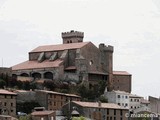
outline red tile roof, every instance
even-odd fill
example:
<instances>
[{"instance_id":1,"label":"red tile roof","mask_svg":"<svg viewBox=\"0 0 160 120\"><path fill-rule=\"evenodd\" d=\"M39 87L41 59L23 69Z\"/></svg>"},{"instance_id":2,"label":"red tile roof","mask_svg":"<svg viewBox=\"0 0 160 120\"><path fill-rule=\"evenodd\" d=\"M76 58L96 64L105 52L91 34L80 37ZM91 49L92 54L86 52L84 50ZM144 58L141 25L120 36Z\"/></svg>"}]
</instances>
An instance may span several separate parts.
<instances>
[{"instance_id":1,"label":"red tile roof","mask_svg":"<svg viewBox=\"0 0 160 120\"><path fill-rule=\"evenodd\" d=\"M59 66L63 61L64 60L56 59L58 60L52 61L46 60L42 62L34 61L27 61L19 64L12 67L12 70L20 70L33 69L48 68L55 67L59 67Z\"/></svg>"},{"instance_id":2,"label":"red tile roof","mask_svg":"<svg viewBox=\"0 0 160 120\"><path fill-rule=\"evenodd\" d=\"M113 74L116 75L132 75L126 71L113 71Z\"/></svg>"},{"instance_id":3,"label":"red tile roof","mask_svg":"<svg viewBox=\"0 0 160 120\"><path fill-rule=\"evenodd\" d=\"M81 42L79 43L74 43L66 44L52 45L40 46L31 51L30 53L33 52L38 52L53 51L57 51L69 49L74 49L81 48L90 42Z\"/></svg>"},{"instance_id":4,"label":"red tile roof","mask_svg":"<svg viewBox=\"0 0 160 120\"><path fill-rule=\"evenodd\" d=\"M135 94L130 94L129 97L132 98L144 98L141 96L139 96Z\"/></svg>"},{"instance_id":5,"label":"red tile roof","mask_svg":"<svg viewBox=\"0 0 160 120\"><path fill-rule=\"evenodd\" d=\"M35 111L31 113L31 115L36 116L40 116L49 115L54 113L54 111L50 111L44 110L46 111Z\"/></svg>"},{"instance_id":6,"label":"red tile roof","mask_svg":"<svg viewBox=\"0 0 160 120\"><path fill-rule=\"evenodd\" d=\"M74 103L84 107L98 108L105 108L118 109L127 109L125 108L120 106L114 103L101 103L100 107L98 102L87 102L75 101L71 101Z\"/></svg>"},{"instance_id":7,"label":"red tile roof","mask_svg":"<svg viewBox=\"0 0 160 120\"><path fill-rule=\"evenodd\" d=\"M97 71L90 71L87 73L91 74L95 74L104 75L108 75L108 73Z\"/></svg>"},{"instance_id":8,"label":"red tile roof","mask_svg":"<svg viewBox=\"0 0 160 120\"><path fill-rule=\"evenodd\" d=\"M5 95L3 94L10 95L18 95L16 93L8 91L9 90L0 89L0 94L1 94Z\"/></svg>"},{"instance_id":9,"label":"red tile roof","mask_svg":"<svg viewBox=\"0 0 160 120\"><path fill-rule=\"evenodd\" d=\"M67 94L53 91L43 90L38 90L36 91L41 92L53 94L62 95L72 97L76 97L80 98L81 97L75 94Z\"/></svg>"},{"instance_id":10,"label":"red tile roof","mask_svg":"<svg viewBox=\"0 0 160 120\"><path fill-rule=\"evenodd\" d=\"M66 68L64 69L66 70L76 70L76 66L70 66Z\"/></svg>"}]
</instances>

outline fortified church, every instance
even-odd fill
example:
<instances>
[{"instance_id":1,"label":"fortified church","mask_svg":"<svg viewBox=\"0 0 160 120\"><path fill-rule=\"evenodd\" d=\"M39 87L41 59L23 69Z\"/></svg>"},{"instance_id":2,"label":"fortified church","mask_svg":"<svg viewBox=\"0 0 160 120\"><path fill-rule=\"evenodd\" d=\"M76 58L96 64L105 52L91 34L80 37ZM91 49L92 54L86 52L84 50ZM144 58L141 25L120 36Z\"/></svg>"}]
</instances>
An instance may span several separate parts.
<instances>
[{"instance_id":1,"label":"fortified church","mask_svg":"<svg viewBox=\"0 0 160 120\"><path fill-rule=\"evenodd\" d=\"M77 84L83 82L87 82L90 87L95 84L100 80L104 80L106 81L108 90L120 90L128 92L131 92L131 74L125 71L113 71L113 53L114 49L113 46L107 45L103 43L99 44L99 45L98 49L92 42L83 42L84 34L85 33L81 32L71 30L70 32L63 32L62 35L63 43L61 44L40 46L36 48L29 52L29 59L26 61L22 63L16 65L12 67L12 76L18 77L19 76L32 78L34 80L45 79L43 80L64 81L69 81L74 82Z\"/></svg>"}]
</instances>

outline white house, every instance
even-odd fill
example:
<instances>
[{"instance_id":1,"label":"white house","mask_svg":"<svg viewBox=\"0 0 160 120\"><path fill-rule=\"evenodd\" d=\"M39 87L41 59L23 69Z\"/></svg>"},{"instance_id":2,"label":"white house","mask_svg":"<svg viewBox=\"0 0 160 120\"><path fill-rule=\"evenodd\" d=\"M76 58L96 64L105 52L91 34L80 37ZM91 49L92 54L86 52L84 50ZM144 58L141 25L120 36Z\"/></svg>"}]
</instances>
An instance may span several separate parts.
<instances>
[{"instance_id":1,"label":"white house","mask_svg":"<svg viewBox=\"0 0 160 120\"><path fill-rule=\"evenodd\" d=\"M105 92L104 94L105 98L107 98L109 103L115 103L121 106L126 108L135 113L142 111L149 111L150 113L150 108L148 107L150 103L147 99L146 101L143 97L137 95L131 94L127 92L121 91L112 91L110 92Z\"/></svg>"},{"instance_id":2,"label":"white house","mask_svg":"<svg viewBox=\"0 0 160 120\"><path fill-rule=\"evenodd\" d=\"M112 91L110 92L105 92L104 95L108 100L109 103L115 103L119 105L128 109L129 109L129 95L131 94L123 91Z\"/></svg>"}]
</instances>

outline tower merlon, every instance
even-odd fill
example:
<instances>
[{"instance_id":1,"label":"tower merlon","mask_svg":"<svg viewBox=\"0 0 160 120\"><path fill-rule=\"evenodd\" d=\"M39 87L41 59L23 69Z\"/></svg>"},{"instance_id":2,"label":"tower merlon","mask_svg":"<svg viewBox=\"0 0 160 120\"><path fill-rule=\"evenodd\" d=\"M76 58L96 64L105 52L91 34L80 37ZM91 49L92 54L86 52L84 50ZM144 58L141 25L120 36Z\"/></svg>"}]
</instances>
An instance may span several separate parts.
<instances>
[{"instance_id":1,"label":"tower merlon","mask_svg":"<svg viewBox=\"0 0 160 120\"><path fill-rule=\"evenodd\" d=\"M105 45L104 43L100 43L102 44L99 44L99 48L101 51L112 52L114 51L114 47L110 45Z\"/></svg>"},{"instance_id":2,"label":"tower merlon","mask_svg":"<svg viewBox=\"0 0 160 120\"><path fill-rule=\"evenodd\" d=\"M81 32L72 30L69 32L62 32L62 34L63 44L76 43L83 42L84 32Z\"/></svg>"},{"instance_id":3,"label":"tower merlon","mask_svg":"<svg viewBox=\"0 0 160 120\"><path fill-rule=\"evenodd\" d=\"M81 32L72 30L69 32L62 32L62 38L66 38L75 37L79 37L83 38L84 36L84 32Z\"/></svg>"}]
</instances>

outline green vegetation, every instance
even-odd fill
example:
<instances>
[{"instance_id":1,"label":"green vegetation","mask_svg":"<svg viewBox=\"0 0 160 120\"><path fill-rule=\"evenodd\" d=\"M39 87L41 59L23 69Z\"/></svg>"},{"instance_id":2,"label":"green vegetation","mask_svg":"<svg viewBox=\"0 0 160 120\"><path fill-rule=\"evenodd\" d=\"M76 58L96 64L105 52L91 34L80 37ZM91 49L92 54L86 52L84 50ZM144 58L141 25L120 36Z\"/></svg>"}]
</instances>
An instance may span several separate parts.
<instances>
[{"instance_id":1,"label":"green vegetation","mask_svg":"<svg viewBox=\"0 0 160 120\"><path fill-rule=\"evenodd\" d=\"M31 120L31 116L29 115L25 116L20 116L18 120Z\"/></svg>"},{"instance_id":2,"label":"green vegetation","mask_svg":"<svg viewBox=\"0 0 160 120\"><path fill-rule=\"evenodd\" d=\"M4 87L9 88L21 89L25 90L36 89L37 88L35 84L36 83L31 83L27 81L24 82L20 81L16 81L18 80L14 77L11 77L7 75L9 74L5 74L1 73L0 76L0 88L6 88Z\"/></svg>"},{"instance_id":3,"label":"green vegetation","mask_svg":"<svg viewBox=\"0 0 160 120\"><path fill-rule=\"evenodd\" d=\"M86 118L82 116L80 117L73 117L72 120L86 120Z\"/></svg>"},{"instance_id":4,"label":"green vegetation","mask_svg":"<svg viewBox=\"0 0 160 120\"><path fill-rule=\"evenodd\" d=\"M99 97L99 101L101 101L103 103L108 103L108 99L107 99L103 96L102 95Z\"/></svg>"},{"instance_id":5,"label":"green vegetation","mask_svg":"<svg viewBox=\"0 0 160 120\"><path fill-rule=\"evenodd\" d=\"M77 91L84 101L96 101L94 100L98 101L99 101L99 100L103 102L107 102L107 100L103 97L101 96L104 92L106 85L106 81L101 80L100 82L99 80L99 83L95 85L92 85L92 89L91 87L90 89L84 85L80 85L78 88L78 91Z\"/></svg>"},{"instance_id":6,"label":"green vegetation","mask_svg":"<svg viewBox=\"0 0 160 120\"><path fill-rule=\"evenodd\" d=\"M83 101L96 101L107 102L107 100L103 97L101 96L104 92L106 85L106 81L104 80L98 80L100 81L96 84L91 85L93 84L92 83L88 85L81 83L75 83L78 85L71 84L73 83L69 82L73 80L63 81L56 82L51 80L47 80L46 82L45 80L41 87L45 87L49 89L50 90L58 92L66 93L77 94L81 96ZM26 82L19 81L14 77L10 77L6 74L1 74L0 77L0 88L10 88L19 89L28 90L33 89L37 89L40 87L35 83L37 82L32 82L24 81Z\"/></svg>"},{"instance_id":7,"label":"green vegetation","mask_svg":"<svg viewBox=\"0 0 160 120\"><path fill-rule=\"evenodd\" d=\"M0 80L0 88L4 88L6 85L6 84L5 80L1 79Z\"/></svg>"}]
</instances>

